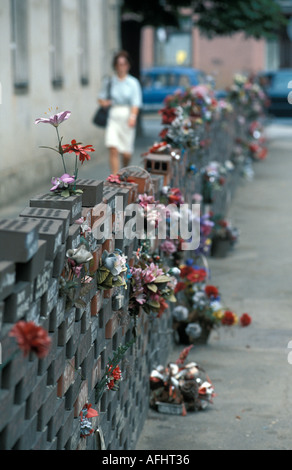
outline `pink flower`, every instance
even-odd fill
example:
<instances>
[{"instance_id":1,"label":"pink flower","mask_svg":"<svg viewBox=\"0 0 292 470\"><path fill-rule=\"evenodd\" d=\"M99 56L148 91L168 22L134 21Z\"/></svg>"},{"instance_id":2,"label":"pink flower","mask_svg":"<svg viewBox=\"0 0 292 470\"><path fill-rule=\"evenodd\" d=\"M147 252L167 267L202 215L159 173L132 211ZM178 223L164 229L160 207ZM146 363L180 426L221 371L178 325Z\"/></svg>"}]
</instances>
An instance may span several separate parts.
<instances>
[{"instance_id":1,"label":"pink flower","mask_svg":"<svg viewBox=\"0 0 292 470\"><path fill-rule=\"evenodd\" d=\"M153 196L148 196L147 194L141 195L140 193L139 198L139 203L143 208L147 208L147 205L150 204L156 204L156 202Z\"/></svg>"},{"instance_id":2,"label":"pink flower","mask_svg":"<svg viewBox=\"0 0 292 470\"><path fill-rule=\"evenodd\" d=\"M75 178L66 173L59 178L53 177L51 181L51 182L53 185L53 186L50 190L50 191L54 191L58 189L62 189L67 188L69 184L73 183L75 180Z\"/></svg>"},{"instance_id":3,"label":"pink flower","mask_svg":"<svg viewBox=\"0 0 292 470\"><path fill-rule=\"evenodd\" d=\"M115 175L111 174L107 179L107 181L109 181L111 183L115 183L120 184L121 182L120 177L119 175Z\"/></svg>"},{"instance_id":4,"label":"pink flower","mask_svg":"<svg viewBox=\"0 0 292 470\"><path fill-rule=\"evenodd\" d=\"M71 113L70 111L63 111L65 112L61 112L54 115L49 118L39 118L35 120L35 124L42 123L47 123L53 125L54 127L58 127L59 125L70 117Z\"/></svg>"},{"instance_id":5,"label":"pink flower","mask_svg":"<svg viewBox=\"0 0 292 470\"><path fill-rule=\"evenodd\" d=\"M171 254L176 252L177 250L175 245L172 240L167 239L162 243L160 247L163 252L167 254Z\"/></svg>"}]
</instances>

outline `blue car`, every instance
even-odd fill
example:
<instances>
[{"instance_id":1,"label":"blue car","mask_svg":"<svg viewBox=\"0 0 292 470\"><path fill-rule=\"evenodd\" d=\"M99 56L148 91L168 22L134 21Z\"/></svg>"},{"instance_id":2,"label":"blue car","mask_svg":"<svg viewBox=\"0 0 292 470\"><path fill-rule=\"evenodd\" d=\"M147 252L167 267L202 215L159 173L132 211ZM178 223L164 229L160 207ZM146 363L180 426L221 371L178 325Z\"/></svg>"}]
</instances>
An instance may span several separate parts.
<instances>
[{"instance_id":1,"label":"blue car","mask_svg":"<svg viewBox=\"0 0 292 470\"><path fill-rule=\"evenodd\" d=\"M163 107L163 102L167 95L172 95L177 90L183 90L188 87L208 83L208 77L204 72L198 69L182 67L164 67L154 67L142 70L141 75L141 81L143 96L143 111L157 111Z\"/></svg>"},{"instance_id":2,"label":"blue car","mask_svg":"<svg viewBox=\"0 0 292 470\"><path fill-rule=\"evenodd\" d=\"M276 117L292 117L292 69L285 68L274 71L268 72L264 72L260 74L260 78L263 82L263 85L267 96L270 102L268 109L269 114Z\"/></svg>"}]
</instances>

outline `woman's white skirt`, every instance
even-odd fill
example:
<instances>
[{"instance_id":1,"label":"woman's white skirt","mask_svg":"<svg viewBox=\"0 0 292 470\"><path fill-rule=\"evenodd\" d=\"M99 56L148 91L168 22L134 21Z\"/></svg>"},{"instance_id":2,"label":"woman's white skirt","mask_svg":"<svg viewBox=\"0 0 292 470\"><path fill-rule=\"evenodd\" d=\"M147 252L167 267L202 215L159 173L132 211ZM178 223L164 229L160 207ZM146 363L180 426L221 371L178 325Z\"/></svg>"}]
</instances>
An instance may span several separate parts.
<instances>
[{"instance_id":1,"label":"woman's white skirt","mask_svg":"<svg viewBox=\"0 0 292 470\"><path fill-rule=\"evenodd\" d=\"M128 126L128 121L130 116L130 112L131 108L128 106L112 106L109 111L108 122L105 131L105 145L107 148L112 147L117 148L120 153L126 153L133 154L134 147L136 128Z\"/></svg>"}]
</instances>

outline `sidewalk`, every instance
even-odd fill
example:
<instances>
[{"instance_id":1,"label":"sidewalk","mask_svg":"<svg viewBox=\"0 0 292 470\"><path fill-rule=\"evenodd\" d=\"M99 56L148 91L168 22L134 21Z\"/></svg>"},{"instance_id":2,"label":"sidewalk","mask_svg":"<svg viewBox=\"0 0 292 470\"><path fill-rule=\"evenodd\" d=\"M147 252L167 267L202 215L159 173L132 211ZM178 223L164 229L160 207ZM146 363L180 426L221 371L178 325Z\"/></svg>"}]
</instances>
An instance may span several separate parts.
<instances>
[{"instance_id":1,"label":"sidewalk","mask_svg":"<svg viewBox=\"0 0 292 470\"><path fill-rule=\"evenodd\" d=\"M291 176L292 172L292 130L286 125L270 125L267 130L269 141L269 155L266 161L255 164L255 177L253 182L244 182L238 189L230 209L231 220L240 230L239 243L226 259L210 259L212 283L220 288L224 304L239 314L246 312L252 316L253 322L249 328L214 332L207 346L194 346L187 359L196 362L205 369L211 379L217 394L212 405L204 411L188 414L184 417L159 414L151 409L136 448L140 450L292 450L291 408L292 404L292 367L288 362L288 344L292 337L292 325L291 306L292 295L291 276L292 256L291 252L292 226L291 206L292 194ZM176 346L169 360L176 360L183 347Z\"/></svg>"}]
</instances>

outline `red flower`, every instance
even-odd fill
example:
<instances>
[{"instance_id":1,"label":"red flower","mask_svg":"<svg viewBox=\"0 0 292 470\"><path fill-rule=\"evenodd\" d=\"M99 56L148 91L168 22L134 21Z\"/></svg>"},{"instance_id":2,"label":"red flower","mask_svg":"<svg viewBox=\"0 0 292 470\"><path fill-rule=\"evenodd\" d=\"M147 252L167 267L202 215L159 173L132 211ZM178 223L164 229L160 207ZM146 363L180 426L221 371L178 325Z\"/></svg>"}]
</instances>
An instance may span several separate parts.
<instances>
[{"instance_id":1,"label":"red flower","mask_svg":"<svg viewBox=\"0 0 292 470\"><path fill-rule=\"evenodd\" d=\"M107 388L110 390L114 388L116 382L120 380L122 376L119 366L116 366L115 370L114 368L113 370L113 366L110 366L108 371L109 381L107 385Z\"/></svg>"},{"instance_id":2,"label":"red flower","mask_svg":"<svg viewBox=\"0 0 292 470\"><path fill-rule=\"evenodd\" d=\"M98 416L98 412L94 409L93 409L91 404L85 404L82 411L80 413L81 418L83 418L84 411L88 419L93 417L97 417Z\"/></svg>"},{"instance_id":3,"label":"red flower","mask_svg":"<svg viewBox=\"0 0 292 470\"><path fill-rule=\"evenodd\" d=\"M26 357L30 351L34 352L39 358L44 358L48 354L51 343L51 339L45 329L39 326L38 326L33 322L18 321L14 326L10 332L10 336L15 337L17 341L18 345L23 352Z\"/></svg>"},{"instance_id":4,"label":"red flower","mask_svg":"<svg viewBox=\"0 0 292 470\"><path fill-rule=\"evenodd\" d=\"M183 290L185 290L186 286L184 282L178 282L175 287L174 292L175 294Z\"/></svg>"},{"instance_id":5,"label":"red flower","mask_svg":"<svg viewBox=\"0 0 292 470\"><path fill-rule=\"evenodd\" d=\"M162 116L162 124L171 124L172 122L176 117L176 108L164 108L158 111Z\"/></svg>"},{"instance_id":6,"label":"red flower","mask_svg":"<svg viewBox=\"0 0 292 470\"><path fill-rule=\"evenodd\" d=\"M262 160L266 158L268 153L268 149L265 147L263 148L262 148L258 155L258 159Z\"/></svg>"},{"instance_id":7,"label":"red flower","mask_svg":"<svg viewBox=\"0 0 292 470\"><path fill-rule=\"evenodd\" d=\"M240 323L242 327L246 327L249 326L252 321L251 317L246 313L244 313L240 318Z\"/></svg>"},{"instance_id":8,"label":"red flower","mask_svg":"<svg viewBox=\"0 0 292 470\"><path fill-rule=\"evenodd\" d=\"M164 142L156 143L149 149L149 153L156 153L163 149L163 150L167 148L167 142L163 141Z\"/></svg>"},{"instance_id":9,"label":"red flower","mask_svg":"<svg viewBox=\"0 0 292 470\"><path fill-rule=\"evenodd\" d=\"M167 135L168 131L168 130L169 129L165 128L159 133L159 137L162 137L160 138L165 139Z\"/></svg>"},{"instance_id":10,"label":"red flower","mask_svg":"<svg viewBox=\"0 0 292 470\"><path fill-rule=\"evenodd\" d=\"M194 345L191 345L187 347L183 349L183 350L180 354L178 359L176 360L176 364L180 364L183 365L189 353L193 346Z\"/></svg>"},{"instance_id":11,"label":"red flower","mask_svg":"<svg viewBox=\"0 0 292 470\"><path fill-rule=\"evenodd\" d=\"M233 312L229 311L226 311L224 314L224 315L221 320L222 324L224 325L231 326L235 324L236 322L236 317Z\"/></svg>"},{"instance_id":12,"label":"red flower","mask_svg":"<svg viewBox=\"0 0 292 470\"><path fill-rule=\"evenodd\" d=\"M219 293L218 289L215 286L209 285L208 284L205 288L205 292L208 297L216 297L214 298L218 297Z\"/></svg>"},{"instance_id":13,"label":"red flower","mask_svg":"<svg viewBox=\"0 0 292 470\"><path fill-rule=\"evenodd\" d=\"M185 266L181 268L180 276L183 278L188 277L186 276L194 271L194 270L195 269L190 266Z\"/></svg>"},{"instance_id":14,"label":"red flower","mask_svg":"<svg viewBox=\"0 0 292 470\"><path fill-rule=\"evenodd\" d=\"M205 279L207 274L205 270L205 269L200 268L202 269L194 269L193 272L189 273L186 277L189 281L196 283L199 282L203 282Z\"/></svg>"},{"instance_id":15,"label":"red flower","mask_svg":"<svg viewBox=\"0 0 292 470\"><path fill-rule=\"evenodd\" d=\"M94 152L95 150L92 146L92 145L81 146L79 142L78 144L74 138L71 142L71 145L69 144L62 145L63 152L66 153L75 153L78 157L79 155L79 159L82 163L83 164L85 160L90 160L90 156L89 156L88 152Z\"/></svg>"},{"instance_id":16,"label":"red flower","mask_svg":"<svg viewBox=\"0 0 292 470\"><path fill-rule=\"evenodd\" d=\"M168 303L164 300L166 299L162 298L158 301L160 302L160 307L158 313L158 318L160 318L164 311L168 308Z\"/></svg>"}]
</instances>

